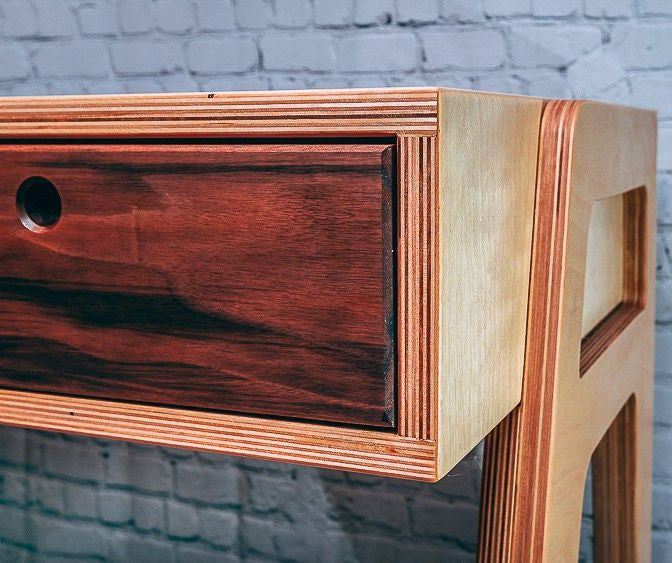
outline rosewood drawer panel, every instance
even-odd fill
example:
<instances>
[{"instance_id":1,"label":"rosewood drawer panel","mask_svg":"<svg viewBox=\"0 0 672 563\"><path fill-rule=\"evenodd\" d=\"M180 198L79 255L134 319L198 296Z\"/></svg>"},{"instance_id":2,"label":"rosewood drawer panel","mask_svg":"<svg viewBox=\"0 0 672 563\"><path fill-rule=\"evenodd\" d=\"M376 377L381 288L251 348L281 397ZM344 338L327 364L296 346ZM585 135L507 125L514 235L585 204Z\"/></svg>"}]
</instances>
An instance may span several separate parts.
<instances>
[{"instance_id":1,"label":"rosewood drawer panel","mask_svg":"<svg viewBox=\"0 0 672 563\"><path fill-rule=\"evenodd\" d=\"M394 425L395 330L394 313L394 247L395 147L390 143L365 142L357 143L216 143L20 144L0 147L0 386L121 400L387 427ZM49 197L49 186L34 178L46 178L56 189L61 202Z\"/></svg>"}]
</instances>

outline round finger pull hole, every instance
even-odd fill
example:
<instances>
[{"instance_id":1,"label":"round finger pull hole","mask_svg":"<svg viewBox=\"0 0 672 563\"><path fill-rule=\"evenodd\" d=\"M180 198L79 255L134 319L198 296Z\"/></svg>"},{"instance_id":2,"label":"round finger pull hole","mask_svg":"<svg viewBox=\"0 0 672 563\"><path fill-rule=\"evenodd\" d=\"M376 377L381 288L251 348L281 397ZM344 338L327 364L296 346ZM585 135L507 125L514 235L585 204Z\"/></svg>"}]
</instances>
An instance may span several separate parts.
<instances>
[{"instance_id":1,"label":"round finger pull hole","mask_svg":"<svg viewBox=\"0 0 672 563\"><path fill-rule=\"evenodd\" d=\"M23 225L31 231L38 232L46 230L54 226L60 220L62 208L60 195L53 183L43 177L35 176L24 180L19 187L16 196L17 213Z\"/></svg>"}]
</instances>

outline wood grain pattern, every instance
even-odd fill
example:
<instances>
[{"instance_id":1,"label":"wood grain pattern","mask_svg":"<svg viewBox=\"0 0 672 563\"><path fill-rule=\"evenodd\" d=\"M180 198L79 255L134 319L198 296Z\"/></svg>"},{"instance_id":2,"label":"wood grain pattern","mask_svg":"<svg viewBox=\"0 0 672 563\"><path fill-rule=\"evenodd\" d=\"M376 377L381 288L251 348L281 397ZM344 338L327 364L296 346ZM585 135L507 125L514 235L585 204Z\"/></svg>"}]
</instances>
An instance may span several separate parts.
<instances>
[{"instance_id":1,"label":"wood grain pattern","mask_svg":"<svg viewBox=\"0 0 672 563\"><path fill-rule=\"evenodd\" d=\"M612 474L627 480L625 487L633 497L629 516L616 515L616 503L609 510L608 522L621 518L619 529L634 545L626 562L650 560L651 447L653 370L653 290L645 281L655 278L651 259L655 242L655 213L650 199L655 198L656 119L652 112L584 102L548 102L542 120L525 376L521 406L487 439L484 508L479 549L479 561L573 561L578 555L583 490L588 464L596 447L625 404L633 397L637 408L628 415L628 430L616 434L636 436L634 447L624 447ZM646 192L640 216L643 220L640 287L645 287L642 311L623 326L581 377L582 324L590 210L594 201L623 194L643 185ZM601 470L595 475L597 488L612 487L616 480ZM595 533L607 533L602 525ZM604 542L614 541L613 533Z\"/></svg>"},{"instance_id":2,"label":"wood grain pattern","mask_svg":"<svg viewBox=\"0 0 672 563\"><path fill-rule=\"evenodd\" d=\"M439 294L439 383L438 429L440 474L447 472L460 460L520 402L524 363L526 321L529 288L539 127L542 102L536 99L445 91L440 97L440 119L439 205L440 211L439 248L440 287Z\"/></svg>"},{"instance_id":3,"label":"wood grain pattern","mask_svg":"<svg viewBox=\"0 0 672 563\"><path fill-rule=\"evenodd\" d=\"M317 467L368 473L382 476L433 482L436 478L436 442L399 437L394 433L282 420L135 404L11 390L0 390L0 420L3 424L148 444L306 465Z\"/></svg>"},{"instance_id":4,"label":"wood grain pattern","mask_svg":"<svg viewBox=\"0 0 672 563\"><path fill-rule=\"evenodd\" d=\"M399 137L399 220L398 247L399 251L398 288L398 359L400 368L398 377L399 433L404 436L436 440L437 404L437 347L435 342L438 326L437 306L438 292L438 216L436 138L404 135Z\"/></svg>"},{"instance_id":5,"label":"wood grain pattern","mask_svg":"<svg viewBox=\"0 0 672 563\"><path fill-rule=\"evenodd\" d=\"M609 428L597 447L592 457L593 484L592 495L592 502L594 518L594 559L599 563L608 563L616 561L632 562L637 561L636 517L634 484L637 472L636 464L636 403L634 395L627 402Z\"/></svg>"},{"instance_id":6,"label":"wood grain pattern","mask_svg":"<svg viewBox=\"0 0 672 563\"><path fill-rule=\"evenodd\" d=\"M587 254L584 295L585 306L583 310L582 333L584 337L593 329L616 307L623 301L625 245L624 226L626 212L623 194L614 197L596 201L592 206L588 231Z\"/></svg>"},{"instance_id":7,"label":"wood grain pattern","mask_svg":"<svg viewBox=\"0 0 672 563\"><path fill-rule=\"evenodd\" d=\"M116 137L120 135L136 137L195 137L199 136L260 137L333 135L342 136L394 135L398 133L437 134L437 88L398 88L394 89L370 89L275 92L252 92L85 96L21 97L4 98L0 100L0 136L6 138Z\"/></svg>"},{"instance_id":8,"label":"wood grain pattern","mask_svg":"<svg viewBox=\"0 0 672 563\"><path fill-rule=\"evenodd\" d=\"M395 386L393 222L395 187L395 147L387 144L177 144L2 145L0 151L0 382L3 386L68 394L389 427L394 425ZM29 176L45 176L59 189L64 215L53 229L34 234L19 223L13 203L17 187Z\"/></svg>"},{"instance_id":9,"label":"wood grain pattern","mask_svg":"<svg viewBox=\"0 0 672 563\"><path fill-rule=\"evenodd\" d=\"M622 200L620 238L622 244L617 246L611 238L611 244L619 249L621 255L617 265L622 269L618 279L622 286L611 289L612 297L607 301L595 297L596 288L590 291L592 284L599 285L599 280L589 281L591 274L599 278L604 275L604 269L610 270L601 259L595 260L598 265L592 265L594 260L590 252L590 236L587 251L586 291L584 293L584 308L593 311L590 315L593 320L589 333L584 332L586 327L582 326L582 338L580 362L580 375L585 374L600 356L618 336L642 310L646 301L645 271L646 239L646 190L641 187L615 197ZM600 313L606 313L605 317L600 319ZM608 198L607 202L616 198ZM611 304L616 305L609 310Z\"/></svg>"}]
</instances>

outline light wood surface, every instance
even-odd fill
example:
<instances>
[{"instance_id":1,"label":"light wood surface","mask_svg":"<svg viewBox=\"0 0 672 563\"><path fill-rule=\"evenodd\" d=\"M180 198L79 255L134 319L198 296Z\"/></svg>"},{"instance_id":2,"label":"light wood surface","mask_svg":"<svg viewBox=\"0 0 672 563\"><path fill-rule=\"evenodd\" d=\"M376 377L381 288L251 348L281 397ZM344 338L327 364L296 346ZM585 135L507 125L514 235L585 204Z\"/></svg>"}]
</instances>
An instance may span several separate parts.
<instances>
[{"instance_id":1,"label":"light wood surface","mask_svg":"<svg viewBox=\"0 0 672 563\"><path fill-rule=\"evenodd\" d=\"M653 369L656 117L652 112L585 102L551 102L546 105L542 121L526 366L522 403L487 440L484 491L479 561L577 561L583 494L588 465L594 452L597 461L593 477L597 498L597 556L606 562L616 552L619 560L647 562L650 558L651 492L651 448ZM620 195L625 194L624 205L632 210L625 222L624 304L613 315L598 323L590 344L582 343L585 277L591 209L595 201ZM608 501L602 493L607 488L618 497Z\"/></svg>"},{"instance_id":2,"label":"light wood surface","mask_svg":"<svg viewBox=\"0 0 672 563\"><path fill-rule=\"evenodd\" d=\"M302 151L322 140L343 143L355 138L396 145L398 189L396 205L396 319L387 324L396 325L396 418L393 429L387 432L194 410L35 392L1 390L0 423L213 451L429 481L438 480L515 405L521 392L524 307L531 240L533 177L541 100L428 88L405 89L164 95L13 98L0 100L0 134L7 139L67 142L76 139L135 139L170 138L172 143L194 138L254 140L264 136L284 140L302 137ZM457 270L473 281L471 292L448 295ZM439 343L451 340L439 371ZM495 310L499 299L509 304L500 314ZM439 334L440 307L446 336ZM473 309L460 299L475 299ZM439 127L439 104L445 114ZM450 327L449 319L459 321L460 327ZM460 219L459 207L464 205L465 217ZM476 221L467 230L465 221ZM487 228L480 235L475 226ZM459 317L469 309L468 319Z\"/></svg>"},{"instance_id":3,"label":"light wood surface","mask_svg":"<svg viewBox=\"0 0 672 563\"><path fill-rule=\"evenodd\" d=\"M587 242L583 316L582 321L582 337L584 337L623 300L624 241L624 195L620 195L595 201L591 210Z\"/></svg>"},{"instance_id":4,"label":"light wood surface","mask_svg":"<svg viewBox=\"0 0 672 563\"><path fill-rule=\"evenodd\" d=\"M439 162L440 252L439 342L439 475L447 472L520 401L525 349L525 332L528 298L538 136L542 102L534 99L447 91L441 93L439 135L442 156Z\"/></svg>"}]
</instances>

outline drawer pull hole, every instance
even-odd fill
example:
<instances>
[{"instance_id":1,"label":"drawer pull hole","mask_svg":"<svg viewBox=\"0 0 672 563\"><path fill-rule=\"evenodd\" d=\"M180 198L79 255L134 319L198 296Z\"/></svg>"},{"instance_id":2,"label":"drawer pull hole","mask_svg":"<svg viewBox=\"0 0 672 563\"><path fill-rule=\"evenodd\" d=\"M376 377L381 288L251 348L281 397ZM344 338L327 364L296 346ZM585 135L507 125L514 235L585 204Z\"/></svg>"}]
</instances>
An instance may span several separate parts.
<instances>
[{"instance_id":1,"label":"drawer pull hole","mask_svg":"<svg viewBox=\"0 0 672 563\"><path fill-rule=\"evenodd\" d=\"M62 207L59 193L56 187L46 178L36 176L27 179L20 185L16 195L17 212L22 224L28 229L34 232L40 232L54 226L60 220Z\"/></svg>"}]
</instances>

